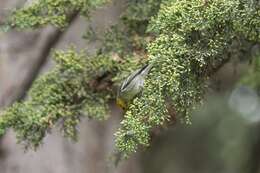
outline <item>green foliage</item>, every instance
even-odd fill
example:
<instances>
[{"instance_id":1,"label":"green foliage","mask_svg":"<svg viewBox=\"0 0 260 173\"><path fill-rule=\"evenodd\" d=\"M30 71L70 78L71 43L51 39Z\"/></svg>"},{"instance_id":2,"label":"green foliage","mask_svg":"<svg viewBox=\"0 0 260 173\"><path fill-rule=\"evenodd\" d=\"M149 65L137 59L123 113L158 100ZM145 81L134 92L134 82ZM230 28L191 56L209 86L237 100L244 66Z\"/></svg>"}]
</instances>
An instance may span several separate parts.
<instances>
[{"instance_id":1,"label":"green foliage","mask_svg":"<svg viewBox=\"0 0 260 173\"><path fill-rule=\"evenodd\" d=\"M77 11L87 16L90 10L101 4L105 2L105 0L50 0L38 0L33 2L27 6L18 10L14 11L7 22L9 26L21 29L31 28L35 28L44 26L50 24L61 29L66 27L69 21L69 16Z\"/></svg>"},{"instance_id":2,"label":"green foliage","mask_svg":"<svg viewBox=\"0 0 260 173\"><path fill-rule=\"evenodd\" d=\"M141 95L135 99L126 114L121 127L117 133L116 145L126 156L135 151L140 144L147 146L149 143L149 132L154 128L162 125L170 118L166 105L166 101L170 100L173 104L178 116L182 116L184 121L189 124L191 122L189 117L190 109L202 100L203 92L205 88L205 80L219 64L229 58L233 52L239 51L244 45L240 44L234 50L233 44L245 39L259 42L259 35L255 34L260 27L259 23L260 17L259 12L259 8L252 8L248 11L249 2L245 2L230 0L209 1L207 2L199 0L181 0L179 1L169 2L162 6L158 16L152 20L149 31L154 32L157 36L156 40L151 43L148 48L149 58L149 62L155 64L145 84L145 87ZM250 23L245 24L248 18L252 19Z\"/></svg>"},{"instance_id":3,"label":"green foliage","mask_svg":"<svg viewBox=\"0 0 260 173\"><path fill-rule=\"evenodd\" d=\"M152 63L153 67L146 79L144 89L133 101L126 112L120 128L116 134L116 145L119 151L126 157L137 150L139 145L148 146L150 141L150 133L152 129L162 126L171 119L168 102L173 108L180 120L188 124L192 123L189 116L191 110L202 101L206 79L224 63L235 55L239 54L247 43L260 43L259 33L260 23L260 4L255 1L231 0L206 1L200 0L166 0L162 1L154 0L145 0L135 1L129 0L127 8L121 17L121 21L106 32L104 38L99 38L103 41L103 46L94 57L90 57L83 53L76 53L72 48L65 52L59 51L53 54L57 65L51 72L36 81L29 93L29 99L22 103L16 103L5 111L0 119L0 131L2 135L8 127L12 127L17 133L17 138L28 146L37 147L41 142L46 132L55 124L61 124L64 135L76 139L76 126L84 113L91 118L102 120L107 116L107 104L110 99L115 99L116 89L121 81L133 71L146 63ZM41 0L34 5L15 12L11 19L17 28L39 27L48 23L62 28L66 26L67 15L75 9L85 13L91 1L69 1L65 0L45 1Z\"/></svg>"},{"instance_id":4,"label":"green foliage","mask_svg":"<svg viewBox=\"0 0 260 173\"><path fill-rule=\"evenodd\" d=\"M259 95L260 93L260 57L259 55L255 57L254 57L250 65L248 70L244 75L240 81L239 84L241 84L249 86L254 89L258 92Z\"/></svg>"},{"instance_id":5,"label":"green foliage","mask_svg":"<svg viewBox=\"0 0 260 173\"><path fill-rule=\"evenodd\" d=\"M130 0L127 2L128 7L125 11L121 16L122 21L124 25L128 28L130 32L134 32L140 34L138 35L145 34L146 34L146 29L149 22L152 16L156 15L163 0L142 0L134 1Z\"/></svg>"},{"instance_id":6,"label":"green foliage","mask_svg":"<svg viewBox=\"0 0 260 173\"><path fill-rule=\"evenodd\" d=\"M110 57L103 55L98 55L94 57L88 57L85 52L78 53L71 47L68 51L55 51L53 54L53 59L55 60L56 64L55 68L35 81L28 94L29 98L25 101L21 103L16 103L11 107L6 109L0 118L0 135L3 135L8 128L13 128L17 135L18 142L23 143L27 147L37 148L46 134L54 125L59 126L65 137L68 137L74 140L77 140L77 126L81 119L85 114L88 118L100 120L105 120L109 112L108 109L108 104L109 100L115 98L116 91L112 85L116 85L129 73L118 73L126 67L131 68L136 67L136 63L129 61L122 64L118 63Z\"/></svg>"},{"instance_id":7,"label":"green foliage","mask_svg":"<svg viewBox=\"0 0 260 173\"><path fill-rule=\"evenodd\" d=\"M39 78L34 84L30 91L28 100L22 103L17 103L12 107L7 109L0 120L0 131L3 133L5 129L11 127L16 131L18 140L24 142L26 146L37 147L40 143L45 135L46 131L51 128L56 123L61 126L65 136L76 139L76 126L79 122L81 116L85 114L89 117L101 120L105 119L107 116L107 104L110 94L106 91L98 92L90 86L90 79L95 76L100 76L110 69L112 65L108 58L102 56L90 59L88 59L84 53L76 53L72 48L65 52L60 51L54 52L54 58L57 64L53 70L47 74ZM99 67L99 71L95 70Z\"/></svg>"},{"instance_id":8,"label":"green foliage","mask_svg":"<svg viewBox=\"0 0 260 173\"><path fill-rule=\"evenodd\" d=\"M146 50L147 45L151 40L152 34L146 31L147 27L150 20L152 16L156 15L163 0L137 0L139 1L133 0L129 0L125 3L127 3L127 7L120 17L121 19L118 23L107 30L104 36L100 38L93 30L90 33L88 28L87 36L91 38L99 37L97 39L102 40L103 46L100 51L104 54L111 52L117 53L121 57L119 58L124 58L125 56L139 54L143 55L147 53Z\"/></svg>"}]
</instances>

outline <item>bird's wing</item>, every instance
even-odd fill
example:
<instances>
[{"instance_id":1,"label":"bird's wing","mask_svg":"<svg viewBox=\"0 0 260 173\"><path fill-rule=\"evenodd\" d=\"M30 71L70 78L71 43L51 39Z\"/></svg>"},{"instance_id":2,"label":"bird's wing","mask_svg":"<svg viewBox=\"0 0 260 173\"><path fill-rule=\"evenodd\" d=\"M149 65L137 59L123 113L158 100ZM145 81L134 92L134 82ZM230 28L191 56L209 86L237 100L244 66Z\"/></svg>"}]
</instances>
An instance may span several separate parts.
<instances>
[{"instance_id":1,"label":"bird's wing","mask_svg":"<svg viewBox=\"0 0 260 173\"><path fill-rule=\"evenodd\" d=\"M142 73L146 68L147 67L149 66L147 65L145 65L145 66L139 69L134 72L125 80L124 81L121 86L120 89L122 91L124 91L132 80L138 75Z\"/></svg>"}]
</instances>

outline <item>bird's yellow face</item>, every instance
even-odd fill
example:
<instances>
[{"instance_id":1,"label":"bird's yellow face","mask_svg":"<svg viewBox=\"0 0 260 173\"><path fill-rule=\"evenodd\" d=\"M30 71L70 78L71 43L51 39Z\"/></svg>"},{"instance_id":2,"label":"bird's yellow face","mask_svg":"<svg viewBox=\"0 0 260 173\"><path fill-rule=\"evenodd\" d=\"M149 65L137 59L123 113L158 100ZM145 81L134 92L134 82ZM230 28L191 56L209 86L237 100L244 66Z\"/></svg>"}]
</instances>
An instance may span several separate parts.
<instances>
[{"instance_id":1,"label":"bird's yellow face","mask_svg":"<svg viewBox=\"0 0 260 173\"><path fill-rule=\"evenodd\" d=\"M120 98L117 98L116 103L118 106L124 110L126 110L127 107L125 101Z\"/></svg>"}]
</instances>

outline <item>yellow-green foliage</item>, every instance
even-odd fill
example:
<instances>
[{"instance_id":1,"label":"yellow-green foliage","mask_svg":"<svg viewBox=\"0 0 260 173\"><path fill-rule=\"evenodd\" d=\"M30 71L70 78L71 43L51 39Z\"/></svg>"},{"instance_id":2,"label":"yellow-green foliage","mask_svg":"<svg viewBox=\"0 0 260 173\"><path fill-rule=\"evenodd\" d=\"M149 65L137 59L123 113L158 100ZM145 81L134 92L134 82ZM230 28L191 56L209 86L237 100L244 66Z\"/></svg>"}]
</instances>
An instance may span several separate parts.
<instances>
[{"instance_id":1,"label":"yellow-green foliage","mask_svg":"<svg viewBox=\"0 0 260 173\"><path fill-rule=\"evenodd\" d=\"M65 136L75 139L76 137L76 126L79 122L80 116L85 115L100 120L104 120L107 116L107 102L110 95L107 91L97 92L89 84L90 77L99 76L110 70L112 61L108 61L107 57L100 56L89 60L84 53L77 53L72 49L65 52L59 51L55 52L53 56L57 64L53 70L47 74L39 78L34 84L29 93L28 101L21 103L17 103L6 110L0 121L1 132L3 133L6 128L12 127L17 133L17 137L19 141L24 142L26 146L38 147L47 130L53 127L57 121L59 121ZM106 67L102 65L106 63ZM95 70L99 67L99 71Z\"/></svg>"},{"instance_id":2,"label":"yellow-green foliage","mask_svg":"<svg viewBox=\"0 0 260 173\"><path fill-rule=\"evenodd\" d=\"M165 123L169 118L167 107L165 102L170 100L175 108L178 116L182 116L185 123L190 123L189 110L200 101L204 90L204 84L205 80L212 72L212 70L231 56L233 52L239 52L243 46L242 40L252 40L256 42L260 41L259 36L260 6L253 6L247 1L243 2L238 0L222 0L205 2L200 0L181 0L179 1L170 1L162 6L157 16L152 21L149 27L149 31L153 31L157 35L156 40L148 45L149 62L155 64L145 83L145 87L141 95L135 99L126 114L121 127L116 134L116 145L126 156L136 150L139 144L145 145L149 145L149 133L152 129ZM233 48L234 43L242 43ZM251 22L247 22L250 18ZM250 10L247 8L251 6Z\"/></svg>"},{"instance_id":3,"label":"yellow-green foliage","mask_svg":"<svg viewBox=\"0 0 260 173\"><path fill-rule=\"evenodd\" d=\"M54 52L53 57L56 63L55 68L35 81L28 94L29 98L25 102L17 103L6 109L0 118L0 132L2 136L7 128L13 128L17 135L18 142L24 143L25 147L31 147L36 148L41 142L46 133L54 126L60 126L63 133L66 137L76 140L77 136L77 126L82 116L86 116L89 118L99 120L106 120L108 113L108 101L115 97L116 91L112 88L107 87L100 90L93 85L98 86L98 82L95 81L97 85L93 84L93 80L101 80L110 74L109 83L113 83L117 84L127 75L119 72L126 67L131 68L138 65L134 62L128 61L123 64L119 64L110 57L103 55L98 55L94 57L87 57L85 52L77 53L72 47L66 51L58 51ZM103 83L107 81L99 81Z\"/></svg>"},{"instance_id":4,"label":"yellow-green foliage","mask_svg":"<svg viewBox=\"0 0 260 173\"><path fill-rule=\"evenodd\" d=\"M50 0L36 0L27 6L21 9L14 11L13 13L7 22L10 27L15 27L21 29L41 27L45 25L50 24L57 27L62 29L66 27L69 21L69 16L76 12L76 11L87 16L90 10L101 4L105 2L105 0Z\"/></svg>"},{"instance_id":5,"label":"yellow-green foliage","mask_svg":"<svg viewBox=\"0 0 260 173\"><path fill-rule=\"evenodd\" d=\"M0 130L2 134L11 126L17 133L18 139L30 146L38 146L47 131L54 124L61 124L65 135L72 138L76 138L76 127L82 114L87 114L90 118L104 119L107 114L107 100L115 98L116 88L122 80L134 70L146 63L152 63L153 67L146 79L144 90L133 101L126 112L120 128L116 134L116 146L125 157L136 151L139 145L148 146L152 129L162 125L170 119L167 103L173 106L179 120L191 124L189 115L191 110L202 101L206 79L225 62L234 55L240 55L245 45L260 42L259 30L260 26L260 5L258 1L232 0L166 0L162 1L154 0L145 0L135 1L129 0L127 10L122 16L122 21L107 32L102 40L103 46L94 57L89 57L82 53L77 53L71 49L65 52L57 52L53 55L57 65L51 72L37 80L30 91L28 100L22 103L17 103L5 111L0 119ZM90 1L68 1L64 0L46 1L40 3L46 2L45 6L39 10L37 5L17 11L11 18L15 26L22 28L42 26L49 23L59 27L66 27L66 9L82 11L82 4ZM93 81L107 82L108 86L99 90L93 86ZM51 17L56 16L56 11L61 17L58 22ZM41 23L32 17L38 18L40 13ZM46 16L41 14L46 11L50 11ZM56 6L54 2L58 2Z\"/></svg>"}]
</instances>

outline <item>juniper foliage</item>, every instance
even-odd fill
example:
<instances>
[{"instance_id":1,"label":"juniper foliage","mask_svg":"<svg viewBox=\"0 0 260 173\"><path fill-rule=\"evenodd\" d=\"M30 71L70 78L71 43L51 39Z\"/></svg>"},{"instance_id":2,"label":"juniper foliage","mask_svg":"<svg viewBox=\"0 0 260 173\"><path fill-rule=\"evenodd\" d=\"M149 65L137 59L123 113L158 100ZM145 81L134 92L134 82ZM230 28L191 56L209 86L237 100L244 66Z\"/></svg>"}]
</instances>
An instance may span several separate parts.
<instances>
[{"instance_id":1,"label":"juniper foliage","mask_svg":"<svg viewBox=\"0 0 260 173\"><path fill-rule=\"evenodd\" d=\"M21 103L17 103L4 111L0 119L0 130L2 135L10 127L16 131L18 140L29 146L38 147L46 133L53 125L60 124L65 135L74 139L76 138L76 127L81 117L85 114L89 117L101 120L105 119L108 112L107 101L115 99L116 89L123 79L136 69L147 63L152 63L153 67L146 79L144 90L132 102L125 113L120 129L116 133L116 147L126 158L140 146L149 146L150 138L150 133L154 128L162 126L172 119L169 106L174 109L178 120L190 124L190 111L203 101L203 95L206 88L206 82L208 78L230 59L244 56L245 49L260 42L260 3L256 0L247 1L243 0L159 0L145 0L135 1L129 0L125 11L122 15L119 23L108 30L102 38L103 46L94 56L89 56L85 53L76 53L73 48L66 51L57 51L53 56L57 64L52 71L36 80L29 94L29 99ZM41 0L30 7L26 7L14 12L9 21L14 26L20 28L36 28L48 24L61 28L66 28L66 16L76 10L86 15L93 6L92 1L83 1L57 0L53 1Z\"/></svg>"}]
</instances>

